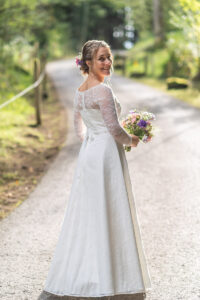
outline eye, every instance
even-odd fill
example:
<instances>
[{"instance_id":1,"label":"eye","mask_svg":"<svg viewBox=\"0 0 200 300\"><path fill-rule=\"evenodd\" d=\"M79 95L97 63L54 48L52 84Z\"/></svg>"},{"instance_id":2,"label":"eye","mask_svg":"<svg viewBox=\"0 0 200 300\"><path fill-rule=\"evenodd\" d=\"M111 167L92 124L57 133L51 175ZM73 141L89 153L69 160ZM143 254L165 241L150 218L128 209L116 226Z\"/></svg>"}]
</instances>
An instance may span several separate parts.
<instances>
[{"instance_id":1,"label":"eye","mask_svg":"<svg viewBox=\"0 0 200 300\"><path fill-rule=\"evenodd\" d=\"M100 61L104 61L106 59L104 57L100 57L99 59ZM111 56L106 57L112 62L112 60Z\"/></svg>"}]
</instances>

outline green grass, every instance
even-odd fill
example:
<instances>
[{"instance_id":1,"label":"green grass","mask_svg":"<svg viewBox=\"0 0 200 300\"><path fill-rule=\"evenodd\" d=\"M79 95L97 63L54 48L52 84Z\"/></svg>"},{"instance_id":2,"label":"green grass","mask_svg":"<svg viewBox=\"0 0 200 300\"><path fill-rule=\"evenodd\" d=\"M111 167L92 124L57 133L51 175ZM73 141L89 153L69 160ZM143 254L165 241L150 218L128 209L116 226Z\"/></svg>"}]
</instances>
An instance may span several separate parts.
<instances>
[{"instance_id":1,"label":"green grass","mask_svg":"<svg viewBox=\"0 0 200 300\"><path fill-rule=\"evenodd\" d=\"M35 122L34 117L34 110L32 98L32 90L28 94L15 100L15 101L2 108L0 111L1 116L0 121L0 156L8 157L8 149L13 149L18 147L16 146L25 147L27 144L27 139L24 135L31 134L37 135L36 139L37 138L41 143L45 140L42 134L38 132L36 133L33 128L29 126ZM32 82L32 76L28 73L22 72L18 69L13 68L12 71L8 69L8 73L4 75L4 83L6 83L1 97L0 98L0 104L5 102L13 97L13 96L29 86ZM8 85L9 78L12 78L11 82L12 84ZM13 86L14 81L15 85Z\"/></svg>"},{"instance_id":2,"label":"green grass","mask_svg":"<svg viewBox=\"0 0 200 300\"><path fill-rule=\"evenodd\" d=\"M2 180L6 180L4 181L11 180L17 180L18 178L18 172L6 172L2 174Z\"/></svg>"}]
</instances>

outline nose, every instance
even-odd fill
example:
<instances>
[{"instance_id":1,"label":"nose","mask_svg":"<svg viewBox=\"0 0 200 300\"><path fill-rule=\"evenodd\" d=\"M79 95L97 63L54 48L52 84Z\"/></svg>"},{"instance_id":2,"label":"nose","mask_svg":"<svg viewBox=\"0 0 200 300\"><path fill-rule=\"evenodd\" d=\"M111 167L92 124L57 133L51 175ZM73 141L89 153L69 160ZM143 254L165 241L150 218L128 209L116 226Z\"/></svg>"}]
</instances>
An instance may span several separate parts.
<instances>
[{"instance_id":1,"label":"nose","mask_svg":"<svg viewBox=\"0 0 200 300\"><path fill-rule=\"evenodd\" d=\"M113 63L108 59L106 59L105 62L106 65L111 65Z\"/></svg>"}]
</instances>

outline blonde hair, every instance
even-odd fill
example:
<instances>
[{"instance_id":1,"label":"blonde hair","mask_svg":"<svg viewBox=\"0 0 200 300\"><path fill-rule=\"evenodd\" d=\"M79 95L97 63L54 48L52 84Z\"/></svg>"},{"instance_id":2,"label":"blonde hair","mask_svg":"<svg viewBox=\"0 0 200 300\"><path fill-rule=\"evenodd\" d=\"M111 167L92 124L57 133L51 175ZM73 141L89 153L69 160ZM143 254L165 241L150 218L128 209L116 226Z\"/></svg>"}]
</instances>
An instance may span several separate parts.
<instances>
[{"instance_id":1,"label":"blonde hair","mask_svg":"<svg viewBox=\"0 0 200 300\"><path fill-rule=\"evenodd\" d=\"M110 48L109 44L102 40L89 40L83 45L82 50L80 54L81 54L81 56L80 61L81 59L80 70L81 70L83 74L89 74L89 68L87 64L86 65L86 61L92 61L97 52L100 47L105 47L110 49Z\"/></svg>"}]
</instances>

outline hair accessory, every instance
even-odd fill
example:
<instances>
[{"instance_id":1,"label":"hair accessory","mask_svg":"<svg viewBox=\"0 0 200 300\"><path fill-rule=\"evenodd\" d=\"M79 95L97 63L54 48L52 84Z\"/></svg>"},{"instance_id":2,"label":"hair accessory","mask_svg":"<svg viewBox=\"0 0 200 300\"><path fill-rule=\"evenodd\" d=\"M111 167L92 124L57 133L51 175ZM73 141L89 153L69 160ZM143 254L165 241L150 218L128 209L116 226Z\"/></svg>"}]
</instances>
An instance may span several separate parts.
<instances>
[{"instance_id":1,"label":"hair accessory","mask_svg":"<svg viewBox=\"0 0 200 300\"><path fill-rule=\"evenodd\" d=\"M83 61L78 58L76 58L76 62L77 66L82 64Z\"/></svg>"}]
</instances>

